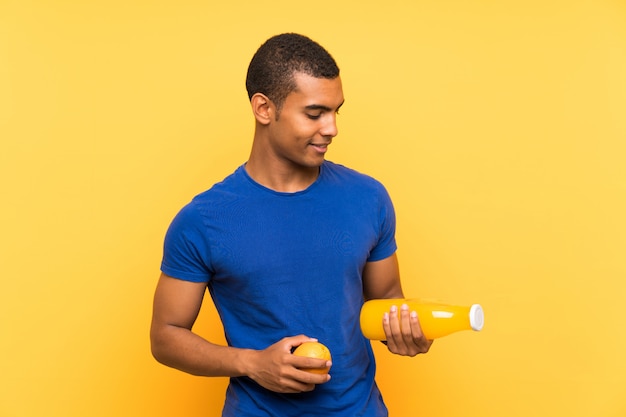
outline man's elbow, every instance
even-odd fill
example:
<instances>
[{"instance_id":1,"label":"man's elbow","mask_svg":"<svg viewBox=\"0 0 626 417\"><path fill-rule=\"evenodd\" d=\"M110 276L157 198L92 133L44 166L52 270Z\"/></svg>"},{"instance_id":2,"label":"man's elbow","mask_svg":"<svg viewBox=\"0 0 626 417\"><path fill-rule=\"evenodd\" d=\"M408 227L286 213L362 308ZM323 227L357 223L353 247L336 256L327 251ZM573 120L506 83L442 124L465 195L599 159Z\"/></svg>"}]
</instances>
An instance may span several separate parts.
<instances>
[{"instance_id":1,"label":"man's elbow","mask_svg":"<svg viewBox=\"0 0 626 417\"><path fill-rule=\"evenodd\" d=\"M152 327L150 333L150 343L151 353L155 360L164 365L168 366L167 356L167 344L162 334L153 326Z\"/></svg>"}]
</instances>

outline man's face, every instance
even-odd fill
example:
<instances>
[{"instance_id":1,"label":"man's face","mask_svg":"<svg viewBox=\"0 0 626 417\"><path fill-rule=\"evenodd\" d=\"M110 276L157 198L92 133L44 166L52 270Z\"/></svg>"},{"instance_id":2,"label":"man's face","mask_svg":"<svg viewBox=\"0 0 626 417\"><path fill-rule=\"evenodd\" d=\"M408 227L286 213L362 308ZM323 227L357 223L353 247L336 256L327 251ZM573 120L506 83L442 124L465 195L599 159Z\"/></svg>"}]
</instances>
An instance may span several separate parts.
<instances>
[{"instance_id":1,"label":"man's face","mask_svg":"<svg viewBox=\"0 0 626 417\"><path fill-rule=\"evenodd\" d=\"M295 169L319 167L322 163L328 147L338 132L336 121L337 113L344 100L340 76L333 79L316 78L302 73L295 73L295 79L297 88L286 97L278 118L270 122L270 143L271 151L280 162Z\"/></svg>"}]
</instances>

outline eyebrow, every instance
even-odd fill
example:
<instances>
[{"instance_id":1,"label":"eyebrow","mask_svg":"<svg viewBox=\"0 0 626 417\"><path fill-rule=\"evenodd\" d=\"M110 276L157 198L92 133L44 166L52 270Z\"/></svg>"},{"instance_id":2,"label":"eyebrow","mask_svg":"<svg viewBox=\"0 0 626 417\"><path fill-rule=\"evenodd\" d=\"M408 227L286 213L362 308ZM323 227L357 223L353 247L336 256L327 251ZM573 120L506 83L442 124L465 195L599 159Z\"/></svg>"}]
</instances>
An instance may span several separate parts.
<instances>
[{"instance_id":1,"label":"eyebrow","mask_svg":"<svg viewBox=\"0 0 626 417\"><path fill-rule=\"evenodd\" d=\"M327 106L318 104L312 104L304 107L307 110L316 110L329 111L333 111L333 109ZM346 101L342 101L342 103L337 107L335 111L338 111L344 103Z\"/></svg>"}]
</instances>

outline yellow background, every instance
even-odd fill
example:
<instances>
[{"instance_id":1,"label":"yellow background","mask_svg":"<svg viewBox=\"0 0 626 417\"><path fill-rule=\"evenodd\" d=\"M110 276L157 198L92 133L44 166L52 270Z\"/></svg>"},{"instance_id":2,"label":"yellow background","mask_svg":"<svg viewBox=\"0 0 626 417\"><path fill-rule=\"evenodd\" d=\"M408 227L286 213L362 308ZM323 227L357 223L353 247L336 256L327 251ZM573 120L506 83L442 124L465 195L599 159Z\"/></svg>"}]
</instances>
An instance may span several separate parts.
<instances>
[{"instance_id":1,"label":"yellow background","mask_svg":"<svg viewBox=\"0 0 626 417\"><path fill-rule=\"evenodd\" d=\"M375 176L386 184L397 207L400 264L406 294L463 304L480 301L486 312L485 331L458 333L437 341L428 355L412 358L394 357L376 342L379 383L393 416L518 416L623 417L626 413L626 339L624 327L626 289L626 4L622 1L410 1L226 2L198 1L0 1L0 417L79 416L218 416L227 380L192 377L156 364L149 352L148 334L152 294L158 273L163 235L173 215L194 195L224 177L247 159L253 126L244 87L246 66L257 47L269 36L289 30L307 34L328 48L341 65L346 101L339 119L340 133L327 157ZM208 338L223 340L213 309L204 308L196 329Z\"/></svg>"}]
</instances>

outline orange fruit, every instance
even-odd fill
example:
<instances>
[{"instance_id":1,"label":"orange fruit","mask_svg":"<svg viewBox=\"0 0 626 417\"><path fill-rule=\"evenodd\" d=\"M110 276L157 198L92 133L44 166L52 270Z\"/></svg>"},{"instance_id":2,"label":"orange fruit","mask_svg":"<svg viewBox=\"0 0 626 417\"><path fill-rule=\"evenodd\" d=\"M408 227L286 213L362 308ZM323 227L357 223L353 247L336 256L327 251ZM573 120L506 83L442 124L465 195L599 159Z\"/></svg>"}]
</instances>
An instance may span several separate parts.
<instances>
[{"instance_id":1,"label":"orange fruit","mask_svg":"<svg viewBox=\"0 0 626 417\"><path fill-rule=\"evenodd\" d=\"M331 355L329 349L324 345L318 342L304 342L295 349L293 353L295 355L307 357L323 359L328 361L331 360ZM329 372L329 367L323 367L321 368L307 368L302 370L312 373L325 374Z\"/></svg>"}]
</instances>

